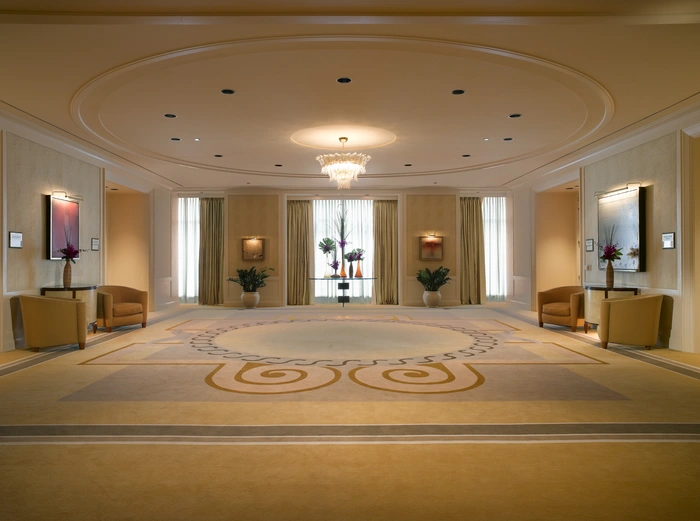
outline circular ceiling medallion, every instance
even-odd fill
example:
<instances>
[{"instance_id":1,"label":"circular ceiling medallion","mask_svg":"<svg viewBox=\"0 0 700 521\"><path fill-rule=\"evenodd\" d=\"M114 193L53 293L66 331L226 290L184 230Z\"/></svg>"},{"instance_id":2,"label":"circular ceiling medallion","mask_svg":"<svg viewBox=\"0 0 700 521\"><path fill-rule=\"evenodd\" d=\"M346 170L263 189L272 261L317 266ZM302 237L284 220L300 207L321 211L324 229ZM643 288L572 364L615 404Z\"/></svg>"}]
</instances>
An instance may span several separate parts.
<instances>
[{"instance_id":1,"label":"circular ceiling medallion","mask_svg":"<svg viewBox=\"0 0 700 521\"><path fill-rule=\"evenodd\" d=\"M390 144L396 140L396 135L388 130L376 127L353 125L327 125L302 129L291 135L290 139L296 144L313 148L339 150L341 146L339 139L344 136L348 139L345 145L345 150L354 150L381 147Z\"/></svg>"}]
</instances>

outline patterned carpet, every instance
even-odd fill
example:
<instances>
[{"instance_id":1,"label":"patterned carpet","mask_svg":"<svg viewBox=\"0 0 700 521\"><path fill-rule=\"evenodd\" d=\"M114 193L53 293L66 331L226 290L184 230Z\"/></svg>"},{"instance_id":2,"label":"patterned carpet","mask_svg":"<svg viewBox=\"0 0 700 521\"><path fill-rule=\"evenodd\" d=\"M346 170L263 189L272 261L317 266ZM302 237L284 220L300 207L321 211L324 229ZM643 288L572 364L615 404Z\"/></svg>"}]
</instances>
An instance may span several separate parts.
<instances>
[{"instance_id":1,"label":"patterned carpet","mask_svg":"<svg viewBox=\"0 0 700 521\"><path fill-rule=\"evenodd\" d=\"M155 479L165 479L149 446L171 447L183 463L169 465L170 472L189 472L185 464L194 447L287 447L278 455L279 473L265 478L277 483L291 472L301 482L330 472L322 460L338 456L335 447L356 447L347 463L370 482L399 479L396 472L429 473L436 481L455 471L467 446L483 447L470 455L484 476L501 471L508 460L489 466L487 457L509 457L521 473L534 445L551 447L541 454L542 464L561 474L562 483L576 483L578 473L591 471L605 459L607 468L587 498L554 500L553 518L541 513L552 509L535 501L532 513L518 514L521 499L506 508L495 499L472 517L478 519L591 519L661 519L696 519L700 500L689 493L700 477L700 369L636 356L642 348L601 350L590 335L573 334L562 328L536 328L531 318L503 307L440 308L324 307L244 310L213 308L188 310L153 321L147 329L125 329L92 337L85 352L72 347L7 355L0 369L0 460L11 479L0 486L0 503L17 519L79 519L81 515L113 519L103 512L124 507L104 483L86 496L93 508L62 507L60 516L51 504L31 502L28 486L50 473L53 492L63 503L85 483L79 477L63 478L75 464L101 483L98 470L109 466L110 481L133 473L120 446L139 453ZM232 496L256 514L235 519L351 519L329 505L314 513L302 512L300 499L287 512L262 510L248 488ZM383 445L388 452L374 454L380 460L396 450L417 451L416 461L382 468L364 468L361 446ZM434 510L417 509L400 517L369 515L362 508L352 515L367 519L425 519L464 519L435 506ZM638 486L652 486L660 477L676 481L676 489L642 502ZM253 488L244 476L231 477L224 466L214 465L194 481L226 478ZM448 455L442 469L423 469L447 444L453 448L454 462ZM620 505L603 514L606 487L614 486L620 495ZM134 503L129 519L142 519L152 501L147 496ZM584 499L599 505L600 512L587 518L573 508ZM535 468L520 486L528 490L549 479ZM257 451L236 455L255 467L263 456ZM185 510L164 506L168 519L186 519ZM571 469L557 466L565 453L574 458ZM206 513L208 519L231 519L219 511ZM512 445L495 454L486 445ZM285 491L305 495L290 484ZM301 453L312 459L299 464ZM222 461L233 455L219 451ZM346 478L338 474L336 486Z\"/></svg>"}]
</instances>

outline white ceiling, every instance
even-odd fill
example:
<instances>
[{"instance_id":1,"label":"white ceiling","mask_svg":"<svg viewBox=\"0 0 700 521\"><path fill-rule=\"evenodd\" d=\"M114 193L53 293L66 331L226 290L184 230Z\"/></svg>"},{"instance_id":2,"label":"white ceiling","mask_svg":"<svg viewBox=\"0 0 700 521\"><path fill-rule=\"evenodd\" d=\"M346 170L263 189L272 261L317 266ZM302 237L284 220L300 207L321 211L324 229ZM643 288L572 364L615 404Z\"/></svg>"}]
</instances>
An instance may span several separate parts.
<instances>
[{"instance_id":1,"label":"white ceiling","mask_svg":"<svg viewBox=\"0 0 700 521\"><path fill-rule=\"evenodd\" d=\"M0 114L22 118L77 142L129 171L173 189L208 190L245 186L321 189L329 186L315 157L328 149L303 146L290 139L293 134L312 127L331 126L349 137L348 148L364 139L358 126L379 128L397 137L387 145L362 150L372 155L366 173L355 186L365 189L407 187L504 188L535 179L554 163L668 115L700 105L700 1L590 1L584 2L534 1L470 1L402 2L400 12L388 2L264 2L237 2L235 8L223 1L195 2L176 1L98 2L93 0L56 2L0 1ZM337 78L351 78L351 83L337 83Z\"/></svg>"}]
</instances>

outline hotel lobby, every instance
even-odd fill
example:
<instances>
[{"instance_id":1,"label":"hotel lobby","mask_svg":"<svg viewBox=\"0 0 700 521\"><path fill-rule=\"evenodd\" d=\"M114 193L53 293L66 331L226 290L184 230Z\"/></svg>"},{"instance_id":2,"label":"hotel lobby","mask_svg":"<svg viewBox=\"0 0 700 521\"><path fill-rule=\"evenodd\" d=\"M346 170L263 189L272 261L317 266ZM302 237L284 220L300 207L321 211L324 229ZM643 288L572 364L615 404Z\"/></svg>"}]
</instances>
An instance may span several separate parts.
<instances>
[{"instance_id":1,"label":"hotel lobby","mask_svg":"<svg viewBox=\"0 0 700 521\"><path fill-rule=\"evenodd\" d=\"M694 520L700 518L700 290L695 281L700 255L700 1L544 1L332 2L123 2L0 1L0 164L3 234L0 375L0 517L4 520L65 519L418 520ZM640 296L663 296L659 332L650 346L601 341L601 318L593 319L592 300L606 296L605 234L612 229L623 249L614 272L614 288ZM47 295L63 286L65 265L72 269L72 288L89 288L85 349L75 343L31 349L23 331L32 326L47 336L64 325L48 314L35 325L18 312L19 297ZM147 313L111 327L100 313L96 294L107 285L143 291ZM581 288L581 315L574 328L538 319L538 293L569 286ZM256 308L245 309L235 277L252 268L269 268ZM360 249L364 276L339 289L328 264ZM426 307L419 270L450 268L438 307ZM634 206L617 205L614 218L634 221L638 237L628 244L627 228L609 228L611 195L637 193ZM497 233L484 209L494 201L503 206ZM55 250L74 241L81 254L70 264ZM76 211L64 220L51 201L69 202ZM632 314L625 326L642 330L647 320ZM340 155L358 167L350 174L337 166ZM340 215L349 215L347 233L337 230ZM327 238L334 247L326 255L318 240Z\"/></svg>"}]
</instances>

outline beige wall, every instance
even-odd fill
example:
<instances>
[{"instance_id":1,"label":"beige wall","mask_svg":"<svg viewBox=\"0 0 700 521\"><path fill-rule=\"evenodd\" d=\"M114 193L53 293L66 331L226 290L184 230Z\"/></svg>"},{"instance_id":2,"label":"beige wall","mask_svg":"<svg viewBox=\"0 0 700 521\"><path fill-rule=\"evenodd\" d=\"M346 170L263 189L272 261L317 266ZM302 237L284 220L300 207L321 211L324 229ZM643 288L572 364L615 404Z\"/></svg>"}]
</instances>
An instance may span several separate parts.
<instances>
[{"instance_id":1,"label":"beige wall","mask_svg":"<svg viewBox=\"0 0 700 521\"><path fill-rule=\"evenodd\" d=\"M578 221L578 193L542 192L535 195L535 241L536 291L542 291L556 287L580 284L579 274Z\"/></svg>"},{"instance_id":2,"label":"beige wall","mask_svg":"<svg viewBox=\"0 0 700 521\"><path fill-rule=\"evenodd\" d=\"M151 248L149 294L150 305L152 309L158 309L178 303L177 280L177 248L176 244L177 224L177 207L176 200L170 190L158 188L152 190L149 194L149 203L151 210L150 218Z\"/></svg>"},{"instance_id":3,"label":"beige wall","mask_svg":"<svg viewBox=\"0 0 700 521\"><path fill-rule=\"evenodd\" d=\"M694 352L700 352L700 244L700 138L692 139L691 172L693 183L692 183L694 195L693 217L694 235L694 269L693 271L695 283L694 292L692 296L693 310L693 315L692 320L693 324L692 331L693 342L690 344Z\"/></svg>"},{"instance_id":4,"label":"beige wall","mask_svg":"<svg viewBox=\"0 0 700 521\"><path fill-rule=\"evenodd\" d=\"M677 188L677 140L675 132L588 166L584 170L584 238L593 238L598 241L596 192L605 192L623 188L625 184L639 182L645 188L646 206L646 272L615 272L615 283L621 285L675 291L679 290L678 263L678 249L662 249L661 234L665 232L676 232L676 238L680 236L677 215L679 196ZM604 283L605 272L597 268L597 251L585 253L585 266L591 265L591 270L584 270L585 283Z\"/></svg>"},{"instance_id":5,"label":"beige wall","mask_svg":"<svg viewBox=\"0 0 700 521\"><path fill-rule=\"evenodd\" d=\"M8 132L3 132L2 136L5 144L4 179L6 191L2 194L6 212L5 230L23 232L23 247L19 249L5 248L6 258L4 269L6 283L3 289L3 350L13 349L11 328L7 327L9 314L9 298L13 295L23 293L38 294L42 286L61 283L64 262L46 260L46 205L45 196L55 191L64 191L71 195L78 195L82 197L80 205L80 247L90 249L91 238L101 238L103 205L104 175L100 168ZM81 253L81 257L73 267L73 281L98 284L102 282L102 269L101 252L88 251Z\"/></svg>"},{"instance_id":6,"label":"beige wall","mask_svg":"<svg viewBox=\"0 0 700 521\"><path fill-rule=\"evenodd\" d=\"M513 191L513 218L512 227L513 231L512 250L513 273L511 286L508 291L510 300L527 306L534 310L535 302L534 294L535 290L532 280L533 276L533 212L532 208L534 196L532 191L528 186Z\"/></svg>"},{"instance_id":7,"label":"beige wall","mask_svg":"<svg viewBox=\"0 0 700 521\"><path fill-rule=\"evenodd\" d=\"M452 280L439 290L442 296L441 305L460 305L459 260L459 243L458 228L460 211L459 206L459 196L455 194L414 195L405 195L403 213L405 221L402 246L399 256L404 274L400 305L423 305L422 296L424 289L416 279L416 272L423 268L435 269L440 266L449 267ZM432 233L443 238L443 260L423 261L419 259L419 238Z\"/></svg>"},{"instance_id":8,"label":"beige wall","mask_svg":"<svg viewBox=\"0 0 700 521\"><path fill-rule=\"evenodd\" d=\"M285 278L286 255L284 250L286 231L282 225L282 218L286 217L284 196L279 192L256 194L229 194L226 199L227 213L226 252L226 267L224 278L235 277L238 269L248 269L253 266L260 268L267 267L275 269L266 281L266 286L260 289L260 307L271 306L281 306L285 303L283 282ZM260 261L242 260L242 239L255 237L264 239L264 259ZM240 296L242 291L240 285L230 282L224 282L224 295L225 305L234 306L241 306Z\"/></svg>"},{"instance_id":9,"label":"beige wall","mask_svg":"<svg viewBox=\"0 0 700 521\"><path fill-rule=\"evenodd\" d=\"M145 194L116 194L108 193L106 199L106 235L103 247L106 258L106 266L105 283L111 285L122 285L144 290L149 290L150 232L150 219L149 196Z\"/></svg>"}]
</instances>

